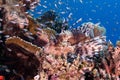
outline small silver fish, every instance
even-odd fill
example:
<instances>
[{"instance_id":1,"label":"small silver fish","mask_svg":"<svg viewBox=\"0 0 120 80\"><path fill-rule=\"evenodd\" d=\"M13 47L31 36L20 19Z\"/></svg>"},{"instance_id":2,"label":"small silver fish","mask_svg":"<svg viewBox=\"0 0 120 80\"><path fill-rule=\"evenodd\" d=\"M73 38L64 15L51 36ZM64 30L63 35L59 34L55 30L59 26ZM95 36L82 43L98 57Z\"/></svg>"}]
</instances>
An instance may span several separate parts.
<instances>
[{"instance_id":1,"label":"small silver fish","mask_svg":"<svg viewBox=\"0 0 120 80\"><path fill-rule=\"evenodd\" d=\"M42 4L43 8L47 8L47 6L43 5Z\"/></svg>"},{"instance_id":2,"label":"small silver fish","mask_svg":"<svg viewBox=\"0 0 120 80\"><path fill-rule=\"evenodd\" d=\"M81 4L82 2L83 4L83 0L79 0Z\"/></svg>"},{"instance_id":3,"label":"small silver fish","mask_svg":"<svg viewBox=\"0 0 120 80\"><path fill-rule=\"evenodd\" d=\"M73 13L70 13L68 16L69 20L70 18L71 20Z\"/></svg>"},{"instance_id":4,"label":"small silver fish","mask_svg":"<svg viewBox=\"0 0 120 80\"><path fill-rule=\"evenodd\" d=\"M55 4L55 8L58 8L57 4Z\"/></svg>"}]
</instances>

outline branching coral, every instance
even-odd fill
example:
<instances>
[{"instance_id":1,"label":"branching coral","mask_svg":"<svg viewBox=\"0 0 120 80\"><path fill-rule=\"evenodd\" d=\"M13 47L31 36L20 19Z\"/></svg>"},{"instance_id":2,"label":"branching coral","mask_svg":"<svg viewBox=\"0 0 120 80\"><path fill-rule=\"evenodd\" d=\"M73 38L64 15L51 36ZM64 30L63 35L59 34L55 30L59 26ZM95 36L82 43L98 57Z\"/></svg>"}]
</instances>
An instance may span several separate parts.
<instances>
[{"instance_id":1,"label":"branching coral","mask_svg":"<svg viewBox=\"0 0 120 80\"><path fill-rule=\"evenodd\" d=\"M47 79L50 75L54 76L55 75L57 76L56 79L66 80L71 79L76 79L74 80L81 79L80 77L84 75L86 70L89 71L91 71L94 66L92 62L90 61L80 61L80 55L78 55L74 61L72 62L74 63L70 63L67 61L67 57L63 55L64 56L59 56L57 57L53 55L48 55L47 54L46 59L43 63L43 70L45 70L48 72L43 74L47 74ZM52 76L51 79L53 79Z\"/></svg>"},{"instance_id":2,"label":"branching coral","mask_svg":"<svg viewBox=\"0 0 120 80\"><path fill-rule=\"evenodd\" d=\"M117 47L115 47L115 52L113 53L113 57L115 65L115 72L116 76L119 76L120 74L120 49L119 42L117 42Z\"/></svg>"}]
</instances>

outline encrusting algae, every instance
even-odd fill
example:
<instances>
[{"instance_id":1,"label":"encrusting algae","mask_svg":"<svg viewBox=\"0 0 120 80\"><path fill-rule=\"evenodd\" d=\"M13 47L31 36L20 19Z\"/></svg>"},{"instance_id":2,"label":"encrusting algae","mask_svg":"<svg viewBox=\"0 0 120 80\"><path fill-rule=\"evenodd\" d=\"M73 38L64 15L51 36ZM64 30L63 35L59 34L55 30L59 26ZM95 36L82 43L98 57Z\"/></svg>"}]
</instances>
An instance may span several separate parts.
<instances>
[{"instance_id":1,"label":"encrusting algae","mask_svg":"<svg viewBox=\"0 0 120 80\"><path fill-rule=\"evenodd\" d=\"M0 53L0 75L4 75L6 80L119 80L120 78L120 41L117 42L115 48L110 41L106 41L106 37L105 35L106 31L104 27L100 26L100 24L99 23L95 24L91 22L88 22L84 23L79 27L75 29L69 29L69 25L67 21L63 21L58 14L51 10L46 12L40 17L37 19L32 18L26 11L32 9L38 4L39 0L0 0Z\"/></svg>"}]
</instances>

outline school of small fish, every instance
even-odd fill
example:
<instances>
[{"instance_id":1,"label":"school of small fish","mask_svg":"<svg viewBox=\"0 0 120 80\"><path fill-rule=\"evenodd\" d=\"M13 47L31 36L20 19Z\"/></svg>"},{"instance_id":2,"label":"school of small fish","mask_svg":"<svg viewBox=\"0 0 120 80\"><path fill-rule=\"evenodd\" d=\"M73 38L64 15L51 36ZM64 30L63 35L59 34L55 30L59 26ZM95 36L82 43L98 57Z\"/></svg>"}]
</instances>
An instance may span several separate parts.
<instances>
[{"instance_id":1,"label":"school of small fish","mask_svg":"<svg viewBox=\"0 0 120 80\"><path fill-rule=\"evenodd\" d=\"M36 13L40 15L39 19L35 19L32 12L36 9L37 5L46 9L49 7L46 5L41 3L40 0L4 0L0 0L0 46L1 44L0 51L0 75L4 76L6 80L90 80L88 79L95 80L119 80L120 78L120 41L116 41L116 46L114 47L111 41L107 41L106 38L106 34L105 36L106 29L99 23L87 22L83 23L76 28L72 28L82 22L83 18L82 17L77 19L71 26L67 23L72 20L74 14L69 10L71 9L67 3L66 4L61 0L55 1L54 7L58 10L61 5L65 5L66 7L65 11L58 12L61 14L67 14L68 12L67 18L55 18L56 16L54 10L53 11L49 10L45 14L41 14L45 11L41 10L39 10L41 11ZM80 4L82 4L85 2L83 0L79 0ZM45 0L44 0L44 3L49 3ZM70 27L65 29L66 25L68 27ZM74 0L75 3L78 0ZM29 9L31 12L27 12ZM69 0L66 1L69 2ZM59 32L56 31L59 30ZM52 4L47 4L50 5ZM60 31L59 29L60 26Z\"/></svg>"}]
</instances>

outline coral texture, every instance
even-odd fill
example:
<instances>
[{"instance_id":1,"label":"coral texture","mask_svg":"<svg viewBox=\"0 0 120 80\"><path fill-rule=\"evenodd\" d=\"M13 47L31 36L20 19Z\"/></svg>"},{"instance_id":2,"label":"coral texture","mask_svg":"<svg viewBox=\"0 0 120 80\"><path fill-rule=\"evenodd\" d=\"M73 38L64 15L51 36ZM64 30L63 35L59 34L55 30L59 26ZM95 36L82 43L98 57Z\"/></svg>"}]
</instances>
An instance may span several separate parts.
<instances>
[{"instance_id":1,"label":"coral texture","mask_svg":"<svg viewBox=\"0 0 120 80\"><path fill-rule=\"evenodd\" d=\"M39 0L0 0L0 75L4 75L6 80L61 80L114 80L119 80L120 78L120 41L117 42L115 48L110 41L106 41L106 37L105 35L106 31L104 27L100 26L99 22L95 24L91 22L86 22L84 23L79 27L75 29L69 29L69 25L67 21L63 21L57 13L51 10L44 13L43 15L36 19L36 20L26 13L26 11L32 9L38 4Z\"/></svg>"}]
</instances>

